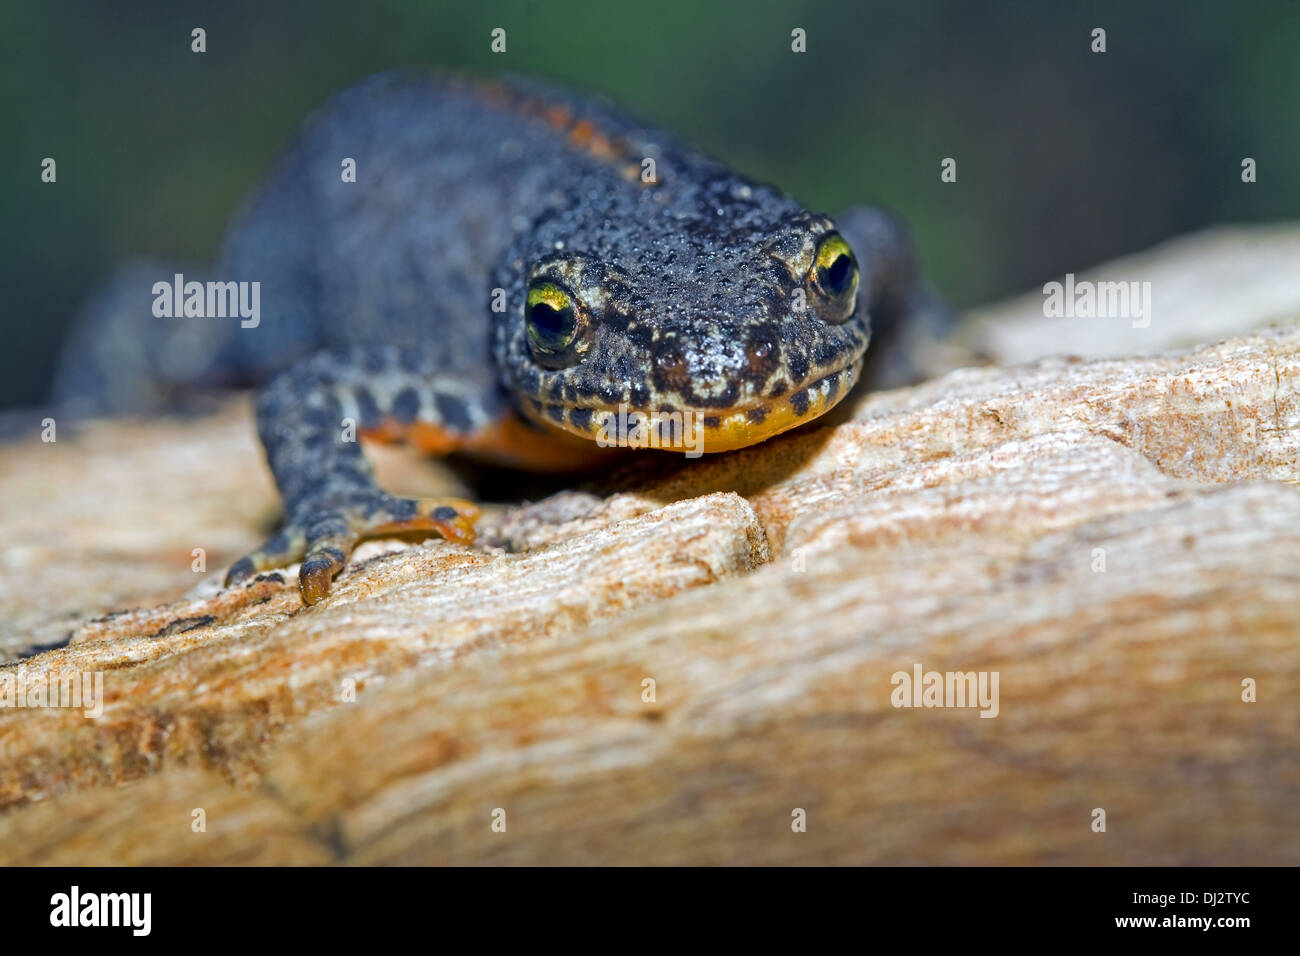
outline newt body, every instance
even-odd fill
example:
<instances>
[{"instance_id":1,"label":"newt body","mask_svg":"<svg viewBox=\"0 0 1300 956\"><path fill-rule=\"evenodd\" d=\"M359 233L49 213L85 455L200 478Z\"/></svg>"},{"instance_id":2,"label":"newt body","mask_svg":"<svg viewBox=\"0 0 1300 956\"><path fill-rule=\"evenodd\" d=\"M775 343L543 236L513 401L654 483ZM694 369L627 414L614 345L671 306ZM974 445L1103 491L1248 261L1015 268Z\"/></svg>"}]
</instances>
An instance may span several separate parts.
<instances>
[{"instance_id":1,"label":"newt body","mask_svg":"<svg viewBox=\"0 0 1300 956\"><path fill-rule=\"evenodd\" d=\"M835 221L601 105L522 83L480 85L385 73L340 94L309 120L299 138L233 223L215 275L261 283L261 320L255 329L203 320L202 331L178 323L169 335L192 334L184 377L197 383L268 381L258 397L258 428L285 507L285 529L230 569L230 582L301 559L300 588L308 604L322 599L358 539L420 528L468 542L476 510L469 502L399 499L380 490L347 421L363 436L408 440L434 453L464 452L526 468L562 468L590 461L598 438L628 439L627 412L694 422L707 453L751 445L818 416L839 402L859 378L874 322L890 330L924 298L903 230L886 214L860 206ZM690 436L671 427L649 445L681 449ZM355 159L355 183L340 175L341 163Z\"/></svg>"}]
</instances>

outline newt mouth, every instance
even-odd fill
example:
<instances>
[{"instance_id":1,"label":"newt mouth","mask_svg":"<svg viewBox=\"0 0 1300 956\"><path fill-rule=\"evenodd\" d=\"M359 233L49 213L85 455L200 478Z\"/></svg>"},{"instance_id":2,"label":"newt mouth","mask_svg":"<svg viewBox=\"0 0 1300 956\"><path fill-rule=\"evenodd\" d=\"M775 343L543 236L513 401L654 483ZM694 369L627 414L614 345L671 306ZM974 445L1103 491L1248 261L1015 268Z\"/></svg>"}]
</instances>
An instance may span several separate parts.
<instances>
[{"instance_id":1,"label":"newt mouth","mask_svg":"<svg viewBox=\"0 0 1300 956\"><path fill-rule=\"evenodd\" d=\"M525 410L534 420L609 447L645 448L683 453L692 457L697 454L723 452L754 445L817 418L834 408L853 387L861 372L863 360L860 354L850 365L828 373L780 397L728 409L635 408L628 405L594 407L528 403Z\"/></svg>"}]
</instances>

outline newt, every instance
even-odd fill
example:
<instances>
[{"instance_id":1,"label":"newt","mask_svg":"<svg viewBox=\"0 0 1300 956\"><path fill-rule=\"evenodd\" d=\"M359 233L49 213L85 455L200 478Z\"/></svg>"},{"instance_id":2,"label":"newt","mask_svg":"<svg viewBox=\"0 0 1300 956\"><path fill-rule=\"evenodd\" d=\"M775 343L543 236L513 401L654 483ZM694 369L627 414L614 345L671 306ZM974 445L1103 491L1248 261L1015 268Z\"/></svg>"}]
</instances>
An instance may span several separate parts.
<instances>
[{"instance_id":1,"label":"newt","mask_svg":"<svg viewBox=\"0 0 1300 956\"><path fill-rule=\"evenodd\" d=\"M466 454L524 469L564 470L589 465L611 435L627 439L626 413L695 424L703 453L750 446L822 416L858 383L873 333L896 337L906 317L942 312L920 278L905 227L882 209L858 205L831 219L602 103L520 80L475 82L403 72L377 75L337 95L307 121L294 143L234 218L213 274L222 280L259 282L261 321L166 319L135 329L151 375L202 384L264 382L256 401L257 429L284 506L283 528L229 569L227 585L300 560L300 595L308 605L324 599L359 539L422 530L459 542L472 542L477 508L467 500L398 498L379 487L357 438L405 441L436 455ZM65 393L140 384L141 369L119 366L84 349L65 363ZM673 426L653 446L681 451L692 435Z\"/></svg>"}]
</instances>

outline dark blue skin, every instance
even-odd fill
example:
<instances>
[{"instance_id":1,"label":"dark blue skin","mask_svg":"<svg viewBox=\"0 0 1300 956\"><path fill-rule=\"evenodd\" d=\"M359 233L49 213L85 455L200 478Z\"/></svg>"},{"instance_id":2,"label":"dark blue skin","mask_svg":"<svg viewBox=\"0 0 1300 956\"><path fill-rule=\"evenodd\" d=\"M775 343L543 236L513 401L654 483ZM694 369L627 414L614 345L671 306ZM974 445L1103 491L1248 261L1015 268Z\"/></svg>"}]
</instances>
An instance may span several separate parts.
<instances>
[{"instance_id":1,"label":"dark blue skin","mask_svg":"<svg viewBox=\"0 0 1300 956\"><path fill-rule=\"evenodd\" d=\"M213 278L261 281L261 323L253 330L223 320L169 320L166 335L191 337L184 348L157 348L150 357L154 380L185 386L269 382L258 399L258 428L286 510L285 529L230 570L230 582L301 559L300 588L308 604L321 600L359 538L420 529L468 542L476 510L467 502L398 499L379 489L358 443L347 439L344 420L442 452L461 451L538 468L588 461L593 437L619 405L646 412L677 411L701 416L707 452L749 445L822 414L857 381L873 326L892 334L906 313L937 311L917 279L905 233L891 217L863 206L833 221L603 106L525 84L476 85L407 74L383 74L340 94L309 120L297 142L236 218ZM74 383L64 395L102 407L141 393L115 384L101 357L113 350L82 345L71 349L62 381ZM357 182L341 181L342 159L356 160ZM119 336L141 320L100 323ZM168 369L163 354L184 355L183 368ZM157 341L161 320L150 318L148 337Z\"/></svg>"}]
</instances>

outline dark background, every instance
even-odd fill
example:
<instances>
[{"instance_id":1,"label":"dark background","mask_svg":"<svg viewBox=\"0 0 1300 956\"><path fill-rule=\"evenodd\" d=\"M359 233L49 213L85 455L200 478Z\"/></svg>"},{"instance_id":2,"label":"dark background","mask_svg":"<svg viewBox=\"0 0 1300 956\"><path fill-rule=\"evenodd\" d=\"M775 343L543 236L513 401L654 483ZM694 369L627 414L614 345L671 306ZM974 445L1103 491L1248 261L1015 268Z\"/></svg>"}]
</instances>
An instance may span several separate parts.
<instances>
[{"instance_id":1,"label":"dark background","mask_svg":"<svg viewBox=\"0 0 1300 956\"><path fill-rule=\"evenodd\" d=\"M62 331L94 281L128 256L154 253L184 259L209 260L231 212L290 136L298 120L330 93L372 72L396 66L430 65L482 74L523 72L603 95L679 133L753 177L774 182L824 212L864 199L891 205L911 222L931 278L959 307L976 304L1208 224L1295 218L1300 214L1300 3L1289 0L1244 2L984 3L969 0L753 2L417 2L410 0L299 2L7 2L0 11L5 145L0 372L0 406L41 402ZM958 161L958 183L941 184L938 164L949 155ZM1242 184L1239 164L1246 155L1258 161L1259 183ZM59 163L57 184L40 183L40 162L49 155ZM190 53L190 29L206 28L208 53ZM508 53L489 52L489 31L507 29ZM1090 53L1092 28L1107 29L1108 53ZM790 30L807 30L808 53L790 53Z\"/></svg>"}]
</instances>

